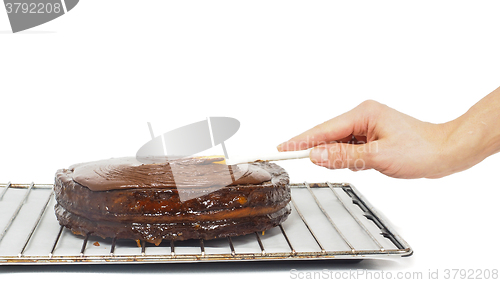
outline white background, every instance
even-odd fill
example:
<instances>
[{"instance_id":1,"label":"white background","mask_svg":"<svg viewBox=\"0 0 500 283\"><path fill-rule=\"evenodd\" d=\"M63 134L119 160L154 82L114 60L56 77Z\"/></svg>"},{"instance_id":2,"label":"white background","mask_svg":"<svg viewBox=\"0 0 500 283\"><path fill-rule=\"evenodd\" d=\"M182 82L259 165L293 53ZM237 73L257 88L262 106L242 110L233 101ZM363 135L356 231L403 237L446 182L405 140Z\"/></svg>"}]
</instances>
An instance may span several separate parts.
<instances>
[{"instance_id":1,"label":"white background","mask_svg":"<svg viewBox=\"0 0 500 283\"><path fill-rule=\"evenodd\" d=\"M51 183L56 170L79 162L133 155L150 137L146 122L151 121L156 134L213 116L235 117L242 123L239 132L225 143L229 153L274 151L276 145L313 126L351 109L366 99L374 99L421 120L438 123L453 119L462 114L472 105L500 85L500 3L495 1L165 1L83 0L65 16L25 32L12 35L6 13L0 9L0 181ZM334 262L298 263L161 265L124 267L47 267L37 268L0 266L0 279L14 279L21 275L37 280L53 278L87 282L90 276L118 280L169 280L191 276L201 279L262 280L266 278L288 279L291 267L300 271L329 269L339 271L361 268L399 272L423 272L425 279L429 270L452 268L499 269L498 214L500 155L495 155L467 171L437 180L397 180L372 171L354 172L346 170L333 171L318 167L306 160L279 162L289 173L293 182L351 182L394 226L415 251L413 257L388 260L366 260L357 265L341 265Z\"/></svg>"}]
</instances>

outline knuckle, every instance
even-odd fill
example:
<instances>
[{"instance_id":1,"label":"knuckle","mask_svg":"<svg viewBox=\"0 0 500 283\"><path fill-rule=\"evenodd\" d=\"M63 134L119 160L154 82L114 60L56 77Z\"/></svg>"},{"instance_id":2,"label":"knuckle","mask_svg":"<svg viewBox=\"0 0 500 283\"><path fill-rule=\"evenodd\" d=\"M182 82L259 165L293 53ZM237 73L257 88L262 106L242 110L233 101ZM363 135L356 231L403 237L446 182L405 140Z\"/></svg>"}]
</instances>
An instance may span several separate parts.
<instances>
[{"instance_id":1,"label":"knuckle","mask_svg":"<svg viewBox=\"0 0 500 283\"><path fill-rule=\"evenodd\" d=\"M369 125L375 125L379 117L385 112L388 107L384 104L382 104L374 100L364 100L358 107L358 111L363 114L362 115L365 123Z\"/></svg>"},{"instance_id":2,"label":"knuckle","mask_svg":"<svg viewBox=\"0 0 500 283\"><path fill-rule=\"evenodd\" d=\"M365 111L372 112L380 110L384 105L374 100L365 100L358 106Z\"/></svg>"}]
</instances>

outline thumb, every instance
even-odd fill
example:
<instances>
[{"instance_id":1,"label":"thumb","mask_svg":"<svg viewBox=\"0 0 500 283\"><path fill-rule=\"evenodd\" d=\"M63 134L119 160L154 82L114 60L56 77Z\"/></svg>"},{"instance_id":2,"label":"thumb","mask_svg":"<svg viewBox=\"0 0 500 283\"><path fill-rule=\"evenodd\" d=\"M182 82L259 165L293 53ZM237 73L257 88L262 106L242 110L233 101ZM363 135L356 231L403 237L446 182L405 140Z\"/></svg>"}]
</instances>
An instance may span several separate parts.
<instances>
[{"instance_id":1,"label":"thumb","mask_svg":"<svg viewBox=\"0 0 500 283\"><path fill-rule=\"evenodd\" d=\"M347 168L355 171L360 170L371 169L371 164L369 158L369 144L359 144L337 143L331 143L329 144L321 145L313 148L310 153L310 160L317 165L332 169L338 169Z\"/></svg>"}]
</instances>

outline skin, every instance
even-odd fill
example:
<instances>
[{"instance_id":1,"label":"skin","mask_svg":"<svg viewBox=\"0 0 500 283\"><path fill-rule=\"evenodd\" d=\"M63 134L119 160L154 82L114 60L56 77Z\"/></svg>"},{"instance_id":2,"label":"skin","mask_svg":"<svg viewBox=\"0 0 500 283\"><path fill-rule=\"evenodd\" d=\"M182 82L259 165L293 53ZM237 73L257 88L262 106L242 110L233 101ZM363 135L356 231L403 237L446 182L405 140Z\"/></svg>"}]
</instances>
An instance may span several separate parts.
<instances>
[{"instance_id":1,"label":"skin","mask_svg":"<svg viewBox=\"0 0 500 283\"><path fill-rule=\"evenodd\" d=\"M371 100L365 101L353 109L314 127L278 146L279 151L303 150L313 148L310 153L310 160L317 165L332 169L348 168L355 171L370 169L374 169L388 176L398 178L439 178L468 169L491 155L500 151L500 88L498 88L470 108L466 113L454 120L440 124L424 122L397 111L383 104Z\"/></svg>"}]
</instances>

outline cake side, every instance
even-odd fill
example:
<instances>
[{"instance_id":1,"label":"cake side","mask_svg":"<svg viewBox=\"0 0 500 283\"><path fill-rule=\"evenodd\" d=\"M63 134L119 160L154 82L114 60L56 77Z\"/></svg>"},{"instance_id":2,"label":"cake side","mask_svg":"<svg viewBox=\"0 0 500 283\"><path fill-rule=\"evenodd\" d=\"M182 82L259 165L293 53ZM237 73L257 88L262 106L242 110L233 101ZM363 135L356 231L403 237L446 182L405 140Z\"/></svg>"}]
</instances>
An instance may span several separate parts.
<instances>
[{"instance_id":1,"label":"cake side","mask_svg":"<svg viewBox=\"0 0 500 283\"><path fill-rule=\"evenodd\" d=\"M57 171L54 186L57 203L55 209L56 215L61 225L68 227L75 233L84 234L90 233L103 237L129 238L143 240L157 244L164 239L182 240L189 239L210 239L220 237L241 235L266 230L283 222L290 212L289 202L290 198L289 178L284 169L273 163L263 162L252 164L269 173L271 179L260 184L234 185L214 188L192 188L186 190L208 190L206 194L184 201L180 201L178 189L171 186L164 188L124 188L113 190L95 191L74 181L71 169L62 169Z\"/></svg>"},{"instance_id":2,"label":"cake side","mask_svg":"<svg viewBox=\"0 0 500 283\"><path fill-rule=\"evenodd\" d=\"M232 236L238 236L267 230L284 222L290 213L290 207L287 206L271 215L262 215L254 217L244 217L236 219L231 219L212 221L174 222L156 223L124 222L102 221L95 221L69 212L57 203L55 207L56 214L60 224L70 229L73 233L83 235L90 233L105 238L111 238L141 240L159 245L163 240L177 240L200 239L208 240L218 238Z\"/></svg>"}]
</instances>

